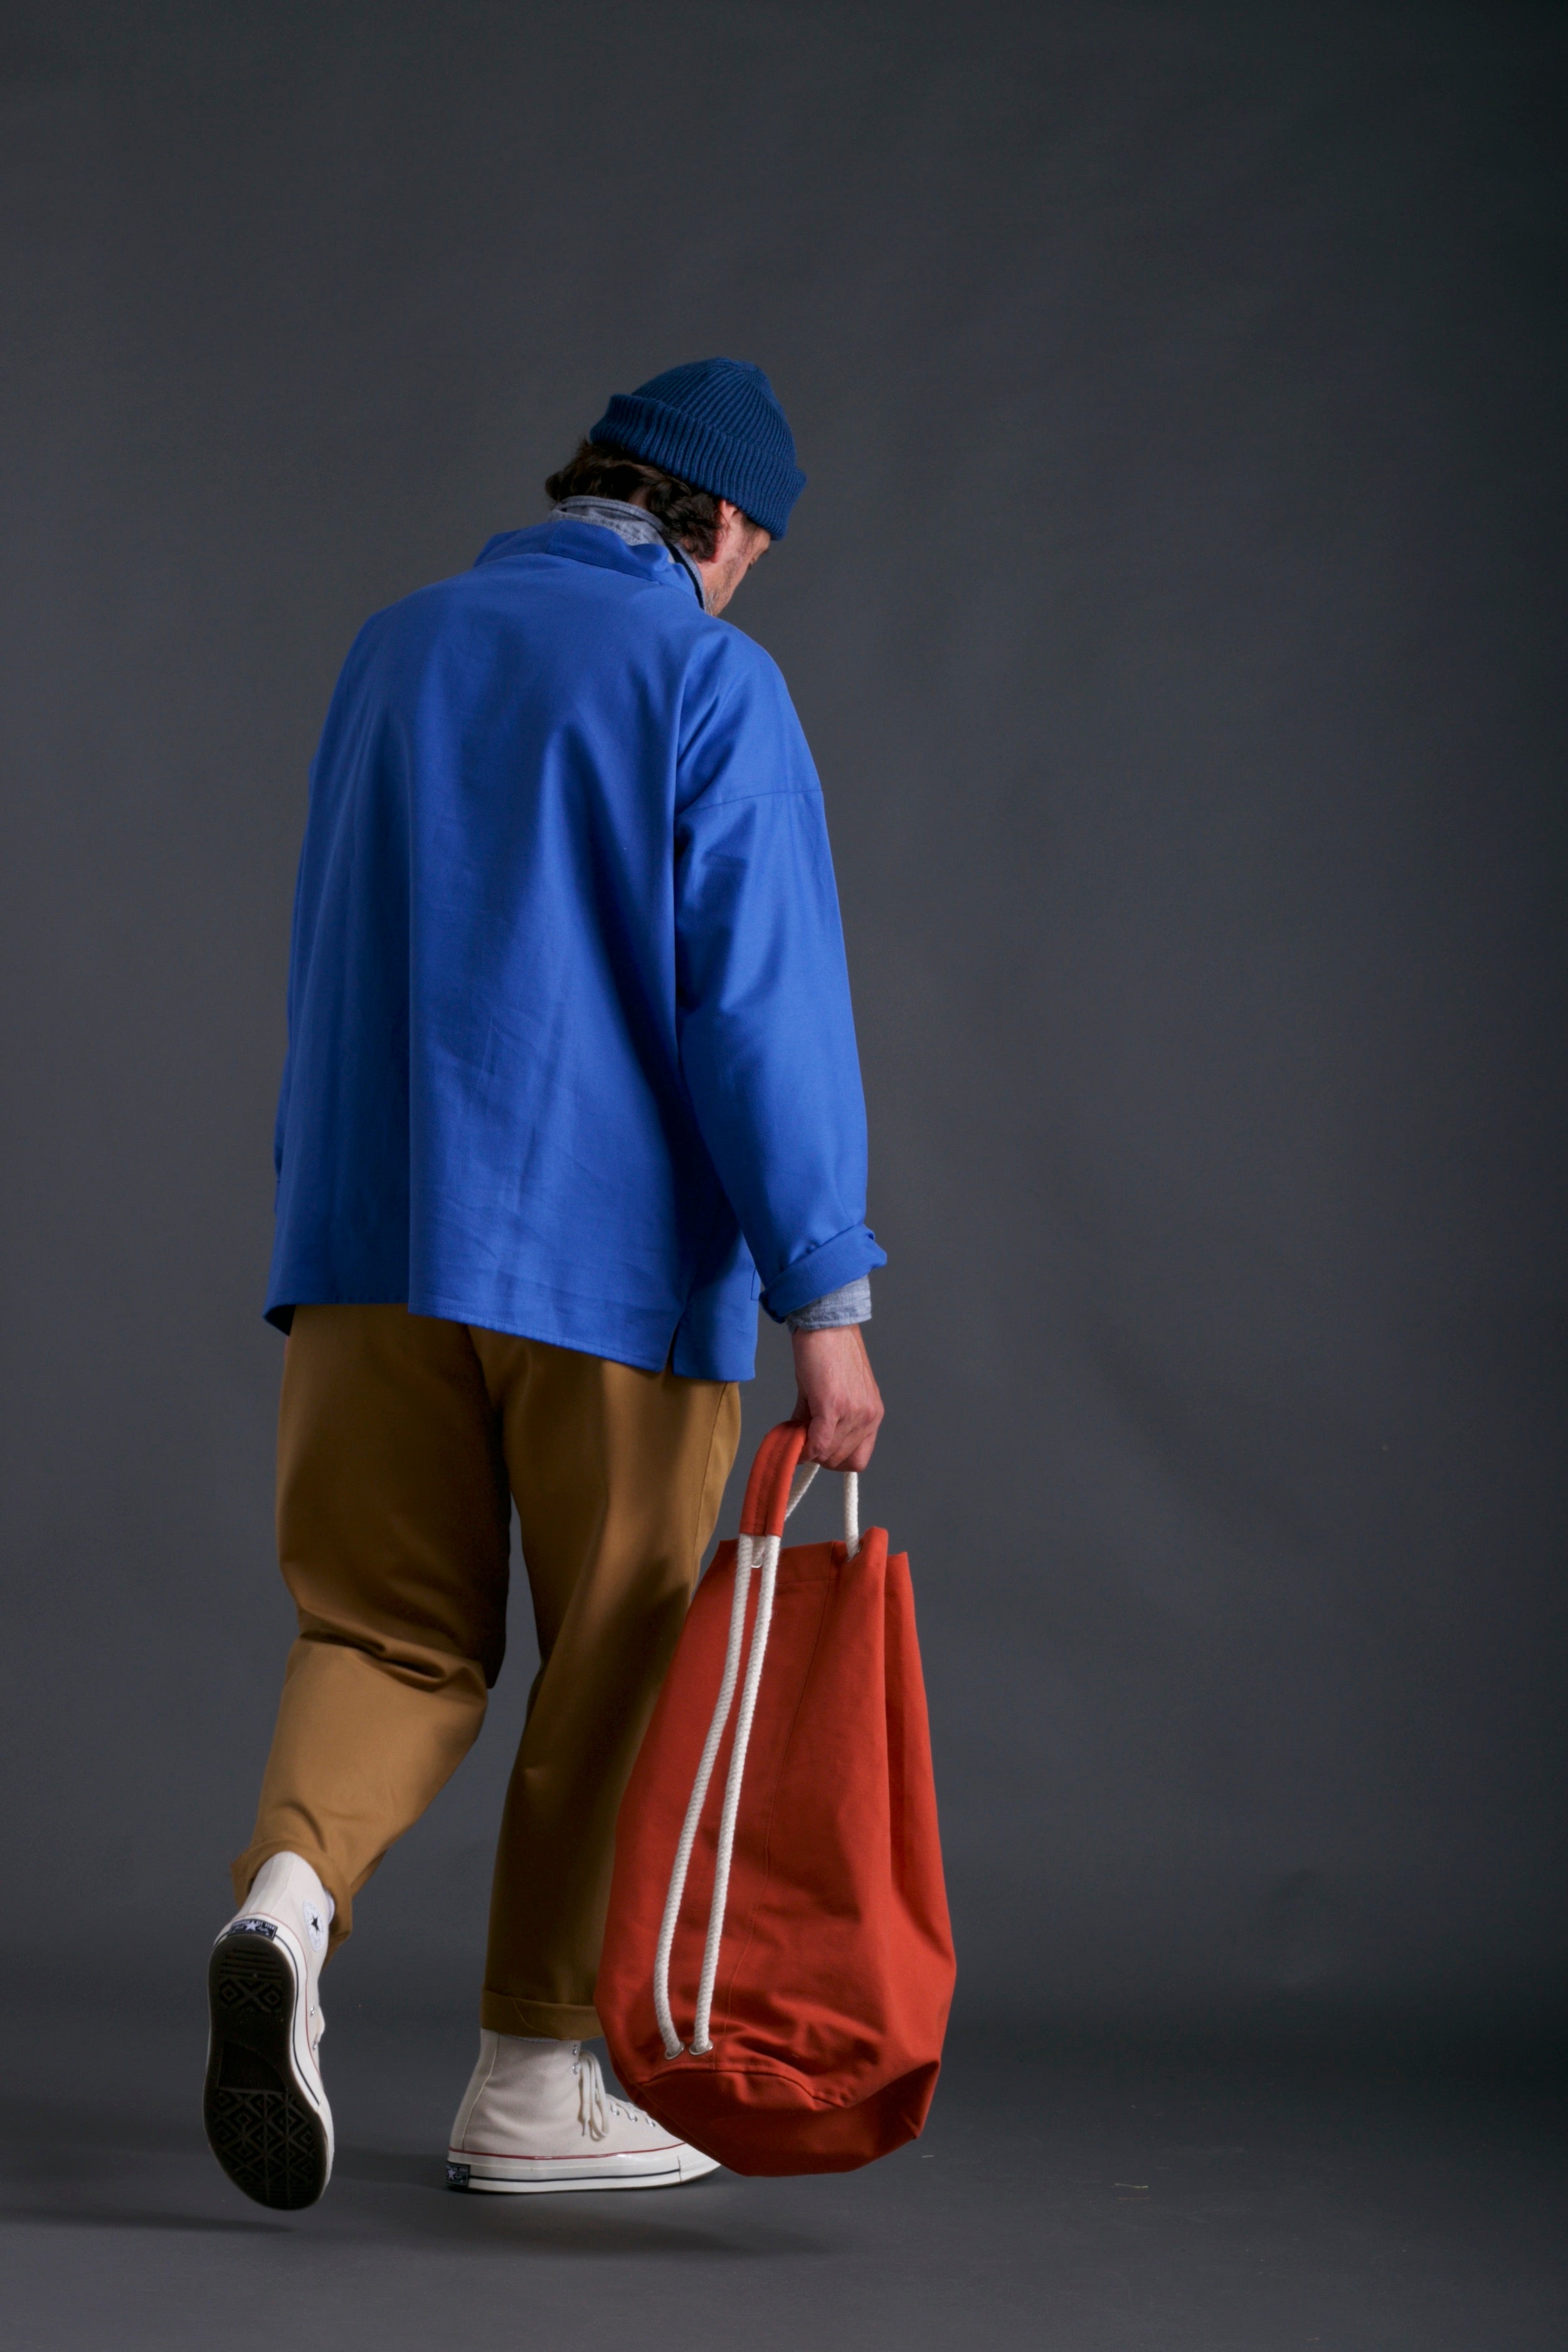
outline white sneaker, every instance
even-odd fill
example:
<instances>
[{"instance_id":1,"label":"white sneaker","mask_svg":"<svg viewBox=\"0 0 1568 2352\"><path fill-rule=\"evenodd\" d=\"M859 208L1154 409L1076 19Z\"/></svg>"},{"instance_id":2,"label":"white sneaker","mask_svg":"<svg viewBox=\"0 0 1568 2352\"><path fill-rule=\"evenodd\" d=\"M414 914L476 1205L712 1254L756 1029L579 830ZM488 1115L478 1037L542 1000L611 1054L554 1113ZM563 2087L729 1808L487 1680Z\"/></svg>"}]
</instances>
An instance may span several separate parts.
<instances>
[{"instance_id":1,"label":"white sneaker","mask_svg":"<svg viewBox=\"0 0 1568 2352\"><path fill-rule=\"evenodd\" d=\"M316 2201L330 2179L333 2153L332 2122L316 2053L325 2027L317 1991L333 1906L313 1868L297 1854L280 1853L265 1864L252 1884L245 1907L216 1939L209 1965L210 2036L203 2114L209 2146L232 2181L249 2197L268 2207L291 2210Z\"/></svg>"},{"instance_id":2,"label":"white sneaker","mask_svg":"<svg viewBox=\"0 0 1568 2352\"><path fill-rule=\"evenodd\" d=\"M579 2043L530 2039L481 2030L479 2057L453 2126L447 2155L447 2184L456 2189L516 2193L661 2187L690 2180L718 2168L716 2161L671 2136L635 2105L607 2093L596 2057Z\"/></svg>"}]
</instances>

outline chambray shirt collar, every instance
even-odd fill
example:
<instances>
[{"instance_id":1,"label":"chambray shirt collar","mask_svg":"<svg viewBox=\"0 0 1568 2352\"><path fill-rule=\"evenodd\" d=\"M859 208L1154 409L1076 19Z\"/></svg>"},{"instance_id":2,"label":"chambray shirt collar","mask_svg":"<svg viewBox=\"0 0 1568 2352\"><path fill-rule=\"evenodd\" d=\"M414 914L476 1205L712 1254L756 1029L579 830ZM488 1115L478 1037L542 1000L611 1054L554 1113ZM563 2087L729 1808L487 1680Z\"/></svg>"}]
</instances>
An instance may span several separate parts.
<instances>
[{"instance_id":1,"label":"chambray shirt collar","mask_svg":"<svg viewBox=\"0 0 1568 2352\"><path fill-rule=\"evenodd\" d=\"M645 509L633 503L583 494L556 504L552 516L563 520L595 524L611 530L630 545L661 544L685 570L701 607L706 610L706 595L701 575L690 555L661 528L653 516Z\"/></svg>"}]
</instances>

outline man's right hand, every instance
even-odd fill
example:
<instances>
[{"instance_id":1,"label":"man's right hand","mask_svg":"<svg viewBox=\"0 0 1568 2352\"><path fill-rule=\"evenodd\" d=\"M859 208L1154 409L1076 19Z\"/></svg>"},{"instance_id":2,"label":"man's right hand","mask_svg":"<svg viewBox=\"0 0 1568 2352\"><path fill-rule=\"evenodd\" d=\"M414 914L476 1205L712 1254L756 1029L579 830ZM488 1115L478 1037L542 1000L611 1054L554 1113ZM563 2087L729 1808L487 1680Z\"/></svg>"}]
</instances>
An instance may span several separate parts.
<instances>
[{"instance_id":1,"label":"man's right hand","mask_svg":"<svg viewBox=\"0 0 1568 2352\"><path fill-rule=\"evenodd\" d=\"M837 1471L864 1471L869 1464L885 1411L858 1325L792 1334L798 1396L792 1421L808 1428L803 1458Z\"/></svg>"}]
</instances>

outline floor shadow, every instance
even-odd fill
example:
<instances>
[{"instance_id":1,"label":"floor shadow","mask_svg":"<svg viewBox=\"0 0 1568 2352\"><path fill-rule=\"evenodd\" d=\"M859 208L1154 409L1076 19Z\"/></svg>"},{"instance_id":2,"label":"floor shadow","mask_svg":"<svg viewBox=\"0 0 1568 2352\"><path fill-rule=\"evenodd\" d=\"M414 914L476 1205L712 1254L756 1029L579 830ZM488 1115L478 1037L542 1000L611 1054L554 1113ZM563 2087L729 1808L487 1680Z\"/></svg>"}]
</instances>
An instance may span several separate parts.
<instances>
[{"instance_id":1,"label":"floor shadow","mask_svg":"<svg viewBox=\"0 0 1568 2352\"><path fill-rule=\"evenodd\" d=\"M512 2253L525 2247L532 2257L579 2259L685 2257L699 2254L741 2261L830 2254L843 2250L839 2242L772 2226L739 2222L731 2229L674 2221L642 2221L622 2210L627 2192L587 2192L571 2197L513 2199L454 2195L453 2206L479 2210L471 2224L462 2213L458 2228L465 2245L476 2251ZM449 2244L455 2232L449 2228L441 2233ZM552 2210L570 2204L571 2211Z\"/></svg>"},{"instance_id":2,"label":"floor shadow","mask_svg":"<svg viewBox=\"0 0 1568 2352\"><path fill-rule=\"evenodd\" d=\"M195 2152L205 2146L199 2119L105 2105L79 2101L11 2097L0 2099L0 2160L16 2157L30 2162L40 2149L103 2153Z\"/></svg>"},{"instance_id":3,"label":"floor shadow","mask_svg":"<svg viewBox=\"0 0 1568 2352\"><path fill-rule=\"evenodd\" d=\"M358 2240L389 2238L500 2258L595 2259L699 2256L741 2261L830 2253L839 2242L759 2221L744 2213L735 2183L721 2175L659 2192L586 2191L547 2197L454 2193L446 2185L444 2155L349 2145L337 2150L332 2185L321 2206L288 2218L209 2215L148 2206L172 2160L210 2161L198 2125L159 2116L23 2098L0 2101L0 2167L9 2189L0 2206L0 2228L40 2227L209 2235L285 2235L300 2229ZM648 2213L644 2198L658 2195L658 2211Z\"/></svg>"},{"instance_id":4,"label":"floor shadow","mask_svg":"<svg viewBox=\"0 0 1568 2352\"><path fill-rule=\"evenodd\" d=\"M760 2221L738 2210L744 2193L722 2175L660 2191L585 2190L567 2194L508 2196L448 2190L442 2165L426 2157L359 2147L342 2151L333 2176L363 2189L390 2187L437 2192L386 2211L400 2239L460 2245L476 2252L511 2253L525 2247L532 2255L563 2258L700 2254L736 2259L824 2254L842 2250L840 2241ZM354 2220L371 2220L361 2201Z\"/></svg>"},{"instance_id":5,"label":"floor shadow","mask_svg":"<svg viewBox=\"0 0 1568 2352\"><path fill-rule=\"evenodd\" d=\"M235 2220L85 2203L79 2206L16 2205L0 2209L0 2227L33 2225L220 2235L288 2235L289 2225L280 2221Z\"/></svg>"},{"instance_id":6,"label":"floor shadow","mask_svg":"<svg viewBox=\"0 0 1568 2352\"><path fill-rule=\"evenodd\" d=\"M333 2179L369 2182L391 2183L447 2193L444 2153L403 2153L356 2147L339 2147L334 2157Z\"/></svg>"}]
</instances>

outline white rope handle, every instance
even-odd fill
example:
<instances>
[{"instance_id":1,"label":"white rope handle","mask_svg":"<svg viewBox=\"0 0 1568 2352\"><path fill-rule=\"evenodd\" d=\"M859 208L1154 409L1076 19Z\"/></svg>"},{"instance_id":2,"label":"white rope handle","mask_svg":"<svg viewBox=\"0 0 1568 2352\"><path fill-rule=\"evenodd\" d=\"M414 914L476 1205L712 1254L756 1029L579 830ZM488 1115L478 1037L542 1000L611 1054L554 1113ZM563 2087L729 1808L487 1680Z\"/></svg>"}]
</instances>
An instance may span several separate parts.
<instances>
[{"instance_id":1,"label":"white rope handle","mask_svg":"<svg viewBox=\"0 0 1568 2352\"><path fill-rule=\"evenodd\" d=\"M667 2058L681 2056L684 2048L674 2024L668 1998L668 1970L690 1859L713 1769L734 1699L751 1581L758 1574L758 1601L721 1814L713 1891L694 2016L691 2053L705 2055L711 2050L709 2024L727 1906L728 1887L746 1756L770 1629L782 1536L738 1538L734 1592L721 1686L677 1845L656 1952L653 1990L655 2011ZM845 1541L852 1556L858 1548L858 1478L845 1474ZM788 1518L815 1478L818 1465L801 1464L794 1475L784 1516Z\"/></svg>"},{"instance_id":2,"label":"white rope handle","mask_svg":"<svg viewBox=\"0 0 1568 2352\"><path fill-rule=\"evenodd\" d=\"M755 1545L754 1563L761 1566L756 1614L724 1792L716 1853L714 1885L694 2016L691 2046L693 2055L710 2052L710 2020L726 1910L732 1851L745 1761L770 1627L782 1537L771 1536L760 1539L741 1538L739 1542Z\"/></svg>"},{"instance_id":3,"label":"white rope handle","mask_svg":"<svg viewBox=\"0 0 1568 2352\"><path fill-rule=\"evenodd\" d=\"M738 1674L751 1566L751 1538L742 1538L739 1543L731 1623L720 1690L677 1846L657 1946L653 1990L656 2014L667 2058L680 2056L683 2047L673 2024L668 1998L668 1971L678 1918L699 1822L732 1699Z\"/></svg>"}]
</instances>

